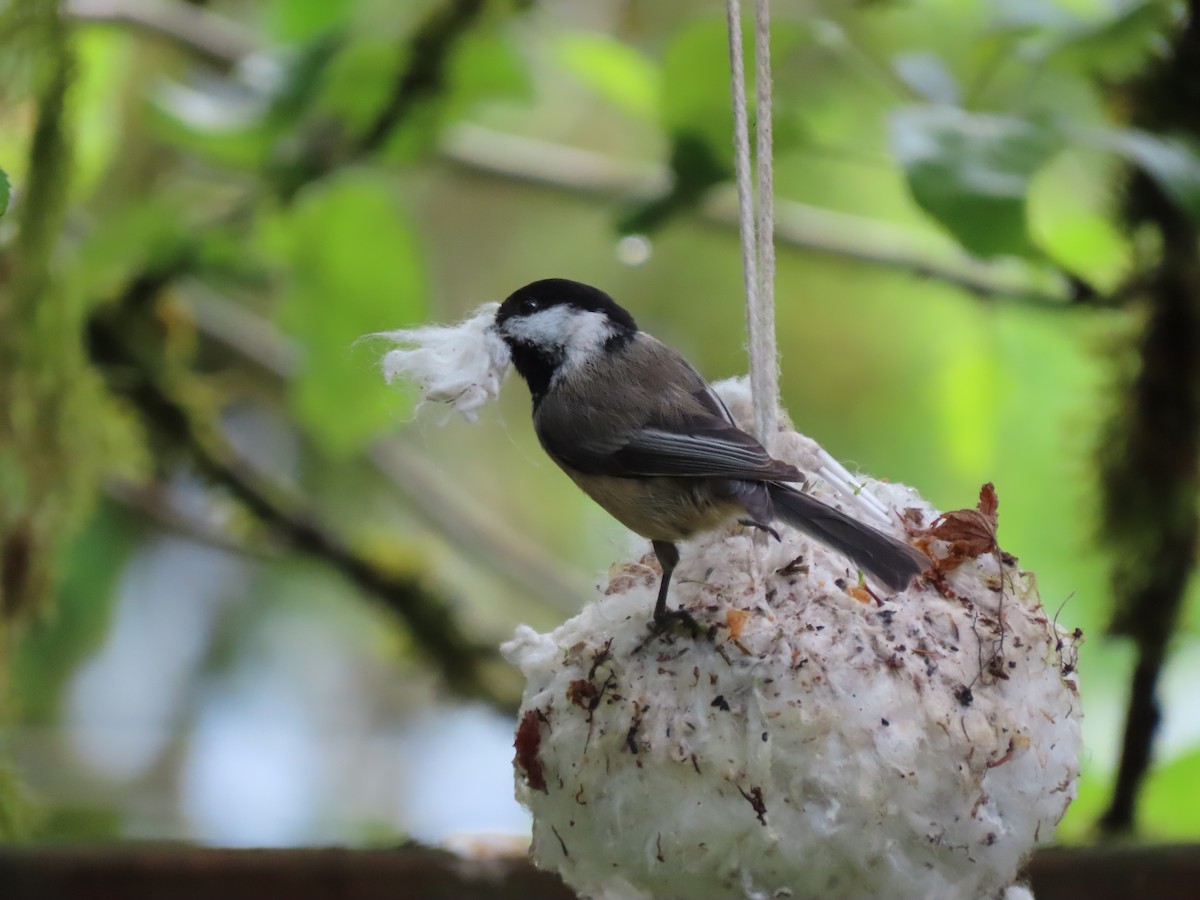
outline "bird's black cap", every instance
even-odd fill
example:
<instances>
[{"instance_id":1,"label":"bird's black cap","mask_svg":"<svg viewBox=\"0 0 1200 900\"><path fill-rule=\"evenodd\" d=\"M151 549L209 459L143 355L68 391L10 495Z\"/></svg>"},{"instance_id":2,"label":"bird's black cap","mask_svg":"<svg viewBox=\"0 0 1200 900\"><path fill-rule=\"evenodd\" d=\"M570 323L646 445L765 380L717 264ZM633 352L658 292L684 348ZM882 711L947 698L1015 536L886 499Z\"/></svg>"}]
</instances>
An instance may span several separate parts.
<instances>
[{"instance_id":1,"label":"bird's black cap","mask_svg":"<svg viewBox=\"0 0 1200 900\"><path fill-rule=\"evenodd\" d=\"M620 306L605 292L599 289L573 280L558 278L551 278L532 282L512 293L502 304L496 315L497 325L514 316L529 315L541 310L561 305L569 305L582 310L601 312L622 329L632 332L637 330L637 325L630 313Z\"/></svg>"}]
</instances>

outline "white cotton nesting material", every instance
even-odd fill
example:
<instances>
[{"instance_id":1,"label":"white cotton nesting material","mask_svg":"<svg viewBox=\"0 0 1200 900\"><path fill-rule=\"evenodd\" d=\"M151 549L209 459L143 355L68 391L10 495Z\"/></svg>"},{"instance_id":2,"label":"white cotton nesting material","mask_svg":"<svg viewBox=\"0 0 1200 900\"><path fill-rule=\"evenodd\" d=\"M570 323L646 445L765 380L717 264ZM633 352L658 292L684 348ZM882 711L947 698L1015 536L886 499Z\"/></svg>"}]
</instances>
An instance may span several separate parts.
<instances>
[{"instance_id":1,"label":"white cotton nesting material","mask_svg":"<svg viewBox=\"0 0 1200 900\"><path fill-rule=\"evenodd\" d=\"M935 575L878 604L842 556L790 529L757 548L753 536L737 526L684 543L669 598L710 630L710 640L673 633L647 638L660 573L647 544L613 567L599 594L580 614L547 635L522 626L503 652L527 677L516 746L517 795L533 814L533 857L585 897L617 900L735 898L921 898L925 900L977 900L1032 896L1015 884L1021 863L1037 843L1048 841L1076 791L1080 738L1073 635L1060 631L1040 604L1034 577L1001 552L963 553L971 542L951 539L956 524L975 524L966 512L918 541L939 561ZM872 503L893 511L893 532L928 528L939 515L910 488L863 479ZM819 446L790 430L780 434L776 455L811 472L823 462ZM717 386L739 423L750 419L748 392L741 382ZM830 481L814 480L816 495L858 516L859 503L834 493Z\"/></svg>"},{"instance_id":2,"label":"white cotton nesting material","mask_svg":"<svg viewBox=\"0 0 1200 900\"><path fill-rule=\"evenodd\" d=\"M454 325L448 326L435 325L384 332L377 334L401 346L386 353L380 362L388 384L399 378L413 381L419 388L423 402L447 404L470 421L475 421L478 409L497 397L511 362L508 348L493 326L499 303L488 303L480 307L473 315Z\"/></svg>"}]
</instances>

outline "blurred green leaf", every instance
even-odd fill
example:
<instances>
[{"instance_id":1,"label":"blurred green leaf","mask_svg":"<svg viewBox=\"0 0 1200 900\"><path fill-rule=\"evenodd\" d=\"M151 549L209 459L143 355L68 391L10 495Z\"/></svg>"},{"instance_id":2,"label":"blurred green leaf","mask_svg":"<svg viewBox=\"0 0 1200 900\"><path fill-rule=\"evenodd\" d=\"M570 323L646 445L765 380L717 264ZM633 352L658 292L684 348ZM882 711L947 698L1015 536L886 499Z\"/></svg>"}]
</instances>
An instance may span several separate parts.
<instances>
[{"instance_id":1,"label":"blurred green leaf","mask_svg":"<svg viewBox=\"0 0 1200 900\"><path fill-rule=\"evenodd\" d=\"M447 65L446 88L441 94L415 106L389 140L384 154L388 159L407 161L431 154L435 149L443 127L474 112L482 103L501 100L524 102L533 96L532 84L523 59L507 34L500 30L484 28L468 32L456 42Z\"/></svg>"},{"instance_id":2,"label":"blurred green leaf","mask_svg":"<svg viewBox=\"0 0 1200 900\"><path fill-rule=\"evenodd\" d=\"M161 136L217 165L240 170L256 171L268 165L275 170L287 166L301 141L314 139L310 119L320 119L322 97L332 90L327 84L329 73L344 41L336 35L324 35L270 62L279 67L277 81L261 95L250 91L242 84L217 81L208 85L208 90L167 82L152 96L157 128Z\"/></svg>"},{"instance_id":3,"label":"blurred green leaf","mask_svg":"<svg viewBox=\"0 0 1200 900\"><path fill-rule=\"evenodd\" d=\"M1114 153L1142 169L1153 178L1193 221L1200 223L1200 148L1187 139L1155 135L1135 129L1114 129L1092 129L1082 133L1082 139L1086 142Z\"/></svg>"},{"instance_id":4,"label":"blurred green leaf","mask_svg":"<svg viewBox=\"0 0 1200 900\"><path fill-rule=\"evenodd\" d=\"M72 543L70 552L65 555L66 571L56 596L56 608L48 617L29 628L13 654L10 683L14 697L25 721L42 725L51 723L58 711L63 691L76 667L100 646L109 627L120 577L126 562L141 540L142 534L128 516L110 503L99 505L90 522Z\"/></svg>"},{"instance_id":5,"label":"blurred green leaf","mask_svg":"<svg viewBox=\"0 0 1200 900\"><path fill-rule=\"evenodd\" d=\"M277 0L270 4L266 22L270 30L277 38L290 41L303 40L343 25L351 18L356 5L344 0Z\"/></svg>"},{"instance_id":6,"label":"blurred green leaf","mask_svg":"<svg viewBox=\"0 0 1200 900\"><path fill-rule=\"evenodd\" d=\"M1132 263L1129 236L1111 216L1111 182L1120 164L1117 160L1075 143L1036 174L1031 186L1029 198L1030 228L1041 249L1068 271L1087 274L1088 281L1101 290L1113 290L1128 273Z\"/></svg>"},{"instance_id":7,"label":"blurred green leaf","mask_svg":"<svg viewBox=\"0 0 1200 900\"><path fill-rule=\"evenodd\" d=\"M333 454L350 453L397 419L396 395L384 389L377 365L378 347L354 343L364 335L412 323L423 317L425 284L424 263L414 228L396 202L394 182L377 172L348 170L302 191L285 225L289 275L281 312L282 323L299 342L303 355L303 369L290 395L297 417L324 449Z\"/></svg>"},{"instance_id":8,"label":"blurred green leaf","mask_svg":"<svg viewBox=\"0 0 1200 900\"><path fill-rule=\"evenodd\" d=\"M1173 0L1130 0L1109 4L1094 4L1085 16L1062 5L1038 0L1011 0L993 6L994 22L983 34L984 40L1019 43L1021 55L1027 66L1046 63L1060 69L1115 83L1130 79L1148 62L1165 33L1178 17L1179 4Z\"/></svg>"},{"instance_id":9,"label":"blurred green leaf","mask_svg":"<svg viewBox=\"0 0 1200 900\"><path fill-rule=\"evenodd\" d=\"M376 117L391 95L394 83L406 62L405 54L398 52L395 39L388 34L364 37L345 44L333 57L324 71L315 101L322 110L335 114L351 134L364 131Z\"/></svg>"},{"instance_id":10,"label":"blurred green leaf","mask_svg":"<svg viewBox=\"0 0 1200 900\"><path fill-rule=\"evenodd\" d=\"M983 32L983 37L988 38L998 34L1021 33L1032 33L1042 31L1065 32L1081 21L1078 16L1056 3L1048 3L1043 0L1007 0L1007 2L995 5L989 9L992 19L989 25Z\"/></svg>"},{"instance_id":11,"label":"blurred green leaf","mask_svg":"<svg viewBox=\"0 0 1200 900\"><path fill-rule=\"evenodd\" d=\"M1118 5L1116 15L1099 21L1082 21L1074 27L1060 30L1045 56L1049 62L1071 68L1092 77L1101 77L1109 81L1124 81L1132 77L1144 67L1166 32L1178 17L1178 5L1170 0L1136 0Z\"/></svg>"},{"instance_id":12,"label":"blurred green leaf","mask_svg":"<svg viewBox=\"0 0 1200 900\"><path fill-rule=\"evenodd\" d=\"M694 207L711 187L731 177L733 173L729 163L715 154L707 142L691 134L684 133L673 136L670 165L673 176L672 186L665 194L635 208L621 217L616 225L620 234L650 233L662 226L671 218Z\"/></svg>"},{"instance_id":13,"label":"blurred green leaf","mask_svg":"<svg viewBox=\"0 0 1200 900\"><path fill-rule=\"evenodd\" d=\"M1086 764L1076 785L1077 795L1070 805L1054 836L1055 842L1065 845L1089 844L1095 840L1097 822L1102 815L1112 795L1112 773L1095 771Z\"/></svg>"},{"instance_id":14,"label":"blurred green leaf","mask_svg":"<svg viewBox=\"0 0 1200 900\"><path fill-rule=\"evenodd\" d=\"M734 163L728 43L724 19L704 19L684 28L672 41L665 54L661 94L662 118L671 139L670 166L673 178L669 191L623 215L616 226L621 233L650 232L662 226L672 217L693 208L711 187L734 176ZM803 133L778 91L775 106L774 153L780 156L799 143ZM771 45L772 59L778 61L808 33L801 25L783 21L772 32ZM746 63L753 72L752 46ZM747 98L753 110L753 96Z\"/></svg>"},{"instance_id":15,"label":"blurred green leaf","mask_svg":"<svg viewBox=\"0 0 1200 900\"><path fill-rule=\"evenodd\" d=\"M123 821L120 810L116 807L98 808L83 801L79 806L70 804L39 811L40 817L35 824L34 835L42 839L50 837L59 842L92 843L120 841L123 835Z\"/></svg>"},{"instance_id":16,"label":"blurred green leaf","mask_svg":"<svg viewBox=\"0 0 1200 900\"><path fill-rule=\"evenodd\" d=\"M1193 838L1200 829L1200 810L1194 801L1200 794L1200 747L1158 767L1153 778L1148 781L1143 795L1140 819L1148 824L1148 837L1159 839L1173 839Z\"/></svg>"},{"instance_id":17,"label":"blurred green leaf","mask_svg":"<svg viewBox=\"0 0 1200 900\"><path fill-rule=\"evenodd\" d=\"M898 76L910 87L928 101L937 103L956 104L960 101L960 89L957 80L942 58L932 53L922 52L901 54L893 60L893 66Z\"/></svg>"},{"instance_id":18,"label":"blurred green leaf","mask_svg":"<svg viewBox=\"0 0 1200 900\"><path fill-rule=\"evenodd\" d=\"M31 833L33 815L30 811L30 799L17 773L5 763L0 762L0 842L9 843L28 839Z\"/></svg>"},{"instance_id":19,"label":"blurred green leaf","mask_svg":"<svg viewBox=\"0 0 1200 900\"><path fill-rule=\"evenodd\" d=\"M656 65L634 47L606 35L590 32L566 32L557 38L553 52L559 64L597 94L625 113L646 120L653 120L661 106L662 80Z\"/></svg>"},{"instance_id":20,"label":"blurred green leaf","mask_svg":"<svg viewBox=\"0 0 1200 900\"><path fill-rule=\"evenodd\" d=\"M706 19L692 24L676 34L667 47L663 58L662 104L662 121L670 134L689 134L708 144L722 164L732 170L733 154L730 136L733 126L730 98L728 44L724 20Z\"/></svg>"},{"instance_id":21,"label":"blurred green leaf","mask_svg":"<svg viewBox=\"0 0 1200 900\"><path fill-rule=\"evenodd\" d=\"M171 189L148 201L108 212L104 228L91 230L76 253L76 264L70 271L69 284L79 295L91 299L108 296L134 274L144 271L156 271L175 260L193 236L189 229L189 219L179 212L184 197L177 189Z\"/></svg>"},{"instance_id":22,"label":"blurred green leaf","mask_svg":"<svg viewBox=\"0 0 1200 900\"><path fill-rule=\"evenodd\" d=\"M460 38L454 48L448 74L448 111L451 118L466 115L480 102L501 99L527 101L533 97L533 87L524 59L507 33L496 29L475 29Z\"/></svg>"},{"instance_id":23,"label":"blurred green leaf","mask_svg":"<svg viewBox=\"0 0 1200 900\"><path fill-rule=\"evenodd\" d=\"M277 129L282 129L300 120L316 102L333 61L348 41L342 34L328 33L313 39L273 62L282 67L280 77L271 98L268 114L268 122Z\"/></svg>"},{"instance_id":24,"label":"blurred green leaf","mask_svg":"<svg viewBox=\"0 0 1200 900\"><path fill-rule=\"evenodd\" d=\"M3 216L7 210L10 193L10 183L6 174L3 169L0 169L0 216Z\"/></svg>"},{"instance_id":25,"label":"blurred green leaf","mask_svg":"<svg viewBox=\"0 0 1200 900\"><path fill-rule=\"evenodd\" d=\"M903 167L915 201L950 231L967 250L979 256L1016 255L1040 258L1028 234L1026 216L1027 194L1032 176L1060 150L1064 143L1058 133L1048 126L1018 117L976 114L951 106L908 106L895 111L889 121L891 151Z\"/></svg>"},{"instance_id":26,"label":"blurred green leaf","mask_svg":"<svg viewBox=\"0 0 1200 900\"><path fill-rule=\"evenodd\" d=\"M84 30L74 39L79 57L77 80L73 89L73 105L78 111L78 129L76 133L76 154L77 170L72 179L76 189L88 190L106 175L121 147L128 153L129 136L113 126L112 110L121 103L128 81L131 61L137 58L137 43L133 36L116 30L88 31Z\"/></svg>"},{"instance_id":27,"label":"blurred green leaf","mask_svg":"<svg viewBox=\"0 0 1200 900\"><path fill-rule=\"evenodd\" d=\"M159 137L218 166L237 171L253 171L261 168L268 157L271 144L271 132L260 122L241 122L229 127L215 127L179 116L179 107L162 104L153 109L159 116L156 124Z\"/></svg>"},{"instance_id":28,"label":"blurred green leaf","mask_svg":"<svg viewBox=\"0 0 1200 900\"><path fill-rule=\"evenodd\" d=\"M700 20L682 29L670 42L664 56L662 82L662 122L671 135L685 135L708 144L715 161L732 171L733 164L731 95L729 64L729 46L724 18ZM789 52L809 36L809 29L797 22L782 20L773 24L770 44L773 66L779 69ZM777 81L774 107L776 118L775 152L782 155L799 139L799 132L778 120L789 117L788 84ZM743 33L748 71L748 102L753 110L753 28L748 26Z\"/></svg>"}]
</instances>

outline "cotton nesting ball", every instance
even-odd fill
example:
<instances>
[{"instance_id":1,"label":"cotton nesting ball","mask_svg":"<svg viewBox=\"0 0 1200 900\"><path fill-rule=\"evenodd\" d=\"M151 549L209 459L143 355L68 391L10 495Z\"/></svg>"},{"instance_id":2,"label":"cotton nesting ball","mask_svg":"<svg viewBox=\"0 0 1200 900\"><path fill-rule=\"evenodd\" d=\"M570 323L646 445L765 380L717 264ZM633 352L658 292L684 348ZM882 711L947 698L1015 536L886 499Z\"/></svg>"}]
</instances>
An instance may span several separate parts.
<instances>
[{"instance_id":1,"label":"cotton nesting ball","mask_svg":"<svg viewBox=\"0 0 1200 900\"><path fill-rule=\"evenodd\" d=\"M433 325L378 333L374 336L387 338L401 346L383 355L381 363L385 378L389 384L399 377L414 381L418 386L424 401L448 404L470 421L475 421L476 410L497 397L511 361L508 349L493 325L499 303L488 303L480 307L472 316L452 326Z\"/></svg>"},{"instance_id":2,"label":"cotton nesting ball","mask_svg":"<svg viewBox=\"0 0 1200 900\"><path fill-rule=\"evenodd\" d=\"M851 570L846 558L790 529L765 544L737 526L686 542L671 590L671 603L689 610L708 635L648 631L660 571L646 545L614 567L599 596L578 615L547 635L522 627L503 651L527 678L517 734L517 794L533 815L533 858L587 898L912 898L956 900L1029 896L1012 888L1022 861L1038 841L1048 841L1074 795L1078 769L1080 708L1074 674L1074 636L1060 631L1039 603L1034 577L994 545L994 493L983 492L980 508L940 516L910 488L866 480L869 504L893 511L893 534L908 533L936 559L930 574L899 595L885 596ZM781 433L777 454L802 468L821 462L820 448L804 437ZM858 516L863 504L814 478L817 496ZM725 397L740 422L747 418L742 387Z\"/></svg>"}]
</instances>

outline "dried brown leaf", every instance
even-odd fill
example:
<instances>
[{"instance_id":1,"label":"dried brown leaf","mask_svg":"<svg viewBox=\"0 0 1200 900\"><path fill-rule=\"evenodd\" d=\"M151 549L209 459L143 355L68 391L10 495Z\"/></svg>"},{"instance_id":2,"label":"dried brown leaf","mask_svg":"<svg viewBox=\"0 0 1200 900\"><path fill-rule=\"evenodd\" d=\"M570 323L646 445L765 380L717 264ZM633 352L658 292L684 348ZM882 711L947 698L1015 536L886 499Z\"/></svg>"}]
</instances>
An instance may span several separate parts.
<instances>
[{"instance_id":1,"label":"dried brown leaf","mask_svg":"<svg viewBox=\"0 0 1200 900\"><path fill-rule=\"evenodd\" d=\"M983 485L980 491L980 498L976 508L951 511L941 514L923 534L924 538L942 541L949 545L945 553L935 557L935 570L945 572L956 568L966 560L999 551L996 532L998 520L998 498L993 484L989 482Z\"/></svg>"},{"instance_id":2,"label":"dried brown leaf","mask_svg":"<svg viewBox=\"0 0 1200 900\"><path fill-rule=\"evenodd\" d=\"M526 711L518 727L514 744L516 751L516 763L525 773L530 788L548 794L543 765L539 755L541 736L541 726L546 717L538 710L532 709Z\"/></svg>"}]
</instances>

